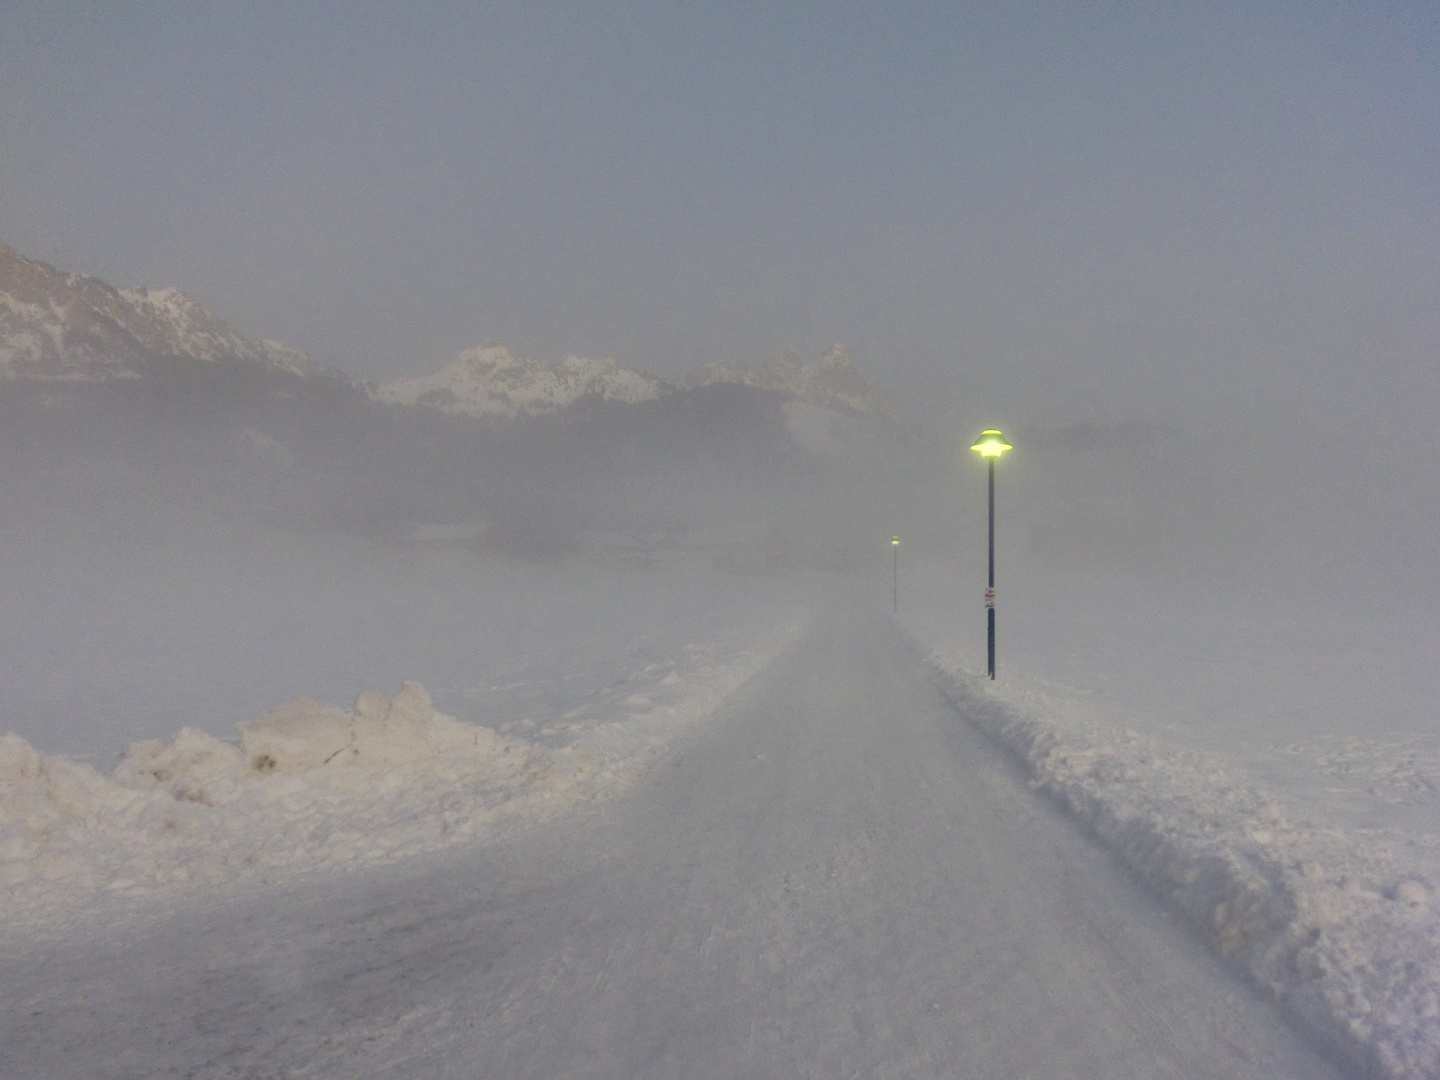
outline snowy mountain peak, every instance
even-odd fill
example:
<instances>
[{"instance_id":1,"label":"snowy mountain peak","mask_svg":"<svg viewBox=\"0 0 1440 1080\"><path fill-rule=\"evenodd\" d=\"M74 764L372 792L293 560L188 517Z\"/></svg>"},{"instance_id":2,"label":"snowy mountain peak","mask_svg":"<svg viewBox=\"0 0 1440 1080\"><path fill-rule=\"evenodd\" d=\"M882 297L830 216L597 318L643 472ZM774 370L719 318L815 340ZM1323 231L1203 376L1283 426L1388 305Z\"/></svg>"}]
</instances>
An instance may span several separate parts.
<instances>
[{"instance_id":1,"label":"snowy mountain peak","mask_svg":"<svg viewBox=\"0 0 1440 1080\"><path fill-rule=\"evenodd\" d=\"M380 386L374 394L380 401L410 405L427 404L447 412L478 416L534 415L558 411L585 397L631 403L659 399L671 386L658 377L627 369L610 359L597 360L571 355L554 365L515 356L502 346L489 343L461 352L449 365L429 375L397 380Z\"/></svg>"},{"instance_id":2,"label":"snowy mountain peak","mask_svg":"<svg viewBox=\"0 0 1440 1080\"><path fill-rule=\"evenodd\" d=\"M687 376L686 385L696 387L725 383L738 383L784 394L801 402L854 414L871 414L894 418L898 411L894 399L886 389L863 376L855 365L845 344L837 343L826 350L819 360L807 364L801 361L797 350L789 348L771 356L756 368L745 361L725 361L699 366Z\"/></svg>"},{"instance_id":3,"label":"snowy mountain peak","mask_svg":"<svg viewBox=\"0 0 1440 1080\"><path fill-rule=\"evenodd\" d=\"M512 416L554 413L586 397L629 403L655 400L678 388L656 376L626 368L609 359L597 360L571 355L553 364L518 357L499 344L487 343L461 352L446 367L427 375L396 380L379 386L372 395L386 403L432 406L446 412L477 416ZM738 360L700 366L685 379L685 386L695 388L721 384L738 384L778 393L802 403L857 416L897 417L898 411L890 392L860 374L845 344L832 345L816 362L803 363L793 347L776 354L757 367Z\"/></svg>"},{"instance_id":4,"label":"snowy mountain peak","mask_svg":"<svg viewBox=\"0 0 1440 1080\"><path fill-rule=\"evenodd\" d=\"M161 358L179 357L201 362L238 361L306 377L320 376L326 370L301 352L277 342L248 339L177 289L117 289L95 278L60 271L0 244L0 379L36 378L72 381L92 381L137 377Z\"/></svg>"}]
</instances>

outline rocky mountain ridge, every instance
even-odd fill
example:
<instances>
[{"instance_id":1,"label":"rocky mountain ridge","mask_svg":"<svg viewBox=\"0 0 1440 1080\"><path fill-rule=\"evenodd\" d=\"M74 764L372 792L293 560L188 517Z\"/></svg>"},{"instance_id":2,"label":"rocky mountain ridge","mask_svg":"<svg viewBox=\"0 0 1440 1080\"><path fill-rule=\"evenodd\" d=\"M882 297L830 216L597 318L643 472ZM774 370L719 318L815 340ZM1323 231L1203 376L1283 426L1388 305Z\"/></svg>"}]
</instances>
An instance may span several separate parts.
<instances>
[{"instance_id":1,"label":"rocky mountain ridge","mask_svg":"<svg viewBox=\"0 0 1440 1080\"><path fill-rule=\"evenodd\" d=\"M697 387L725 383L734 383L780 393L801 402L852 414L872 414L894 419L898 414L897 404L889 391L860 374L845 343L836 343L828 348L817 362L803 363L794 347L768 357L759 367L743 361L726 361L700 366L690 372L685 381L686 386Z\"/></svg>"},{"instance_id":2,"label":"rocky mountain ridge","mask_svg":"<svg viewBox=\"0 0 1440 1080\"><path fill-rule=\"evenodd\" d=\"M380 403L430 407L447 414L476 417L536 416L560 412L585 399L633 404L718 385L744 386L849 416L897 417L896 403L887 390L860 374L844 344L832 345L816 362L804 363L792 347L756 365L734 360L700 366L678 384L615 362L571 355L553 364L517 356L498 344L488 343L462 351L450 363L430 374L370 385L325 368L300 351L277 342L249 339L177 289L116 288L96 278L62 271L0 243L0 382L19 379L82 383L135 379L187 361L205 365L236 364L255 373L274 372L303 378L341 380Z\"/></svg>"},{"instance_id":3,"label":"rocky mountain ridge","mask_svg":"<svg viewBox=\"0 0 1440 1080\"><path fill-rule=\"evenodd\" d=\"M373 395L381 401L411 405L427 405L449 413L476 416L534 415L558 411L585 397L632 403L655 400L678 390L721 385L741 385L781 395L794 401L850 415L870 415L894 419L899 412L889 391L861 375L843 342L829 347L818 361L803 363L794 348L778 353L756 367L739 360L698 366L679 384L622 366L612 359L596 360L571 355L554 364L517 357L500 345L489 343L460 353L453 362L433 374L397 380L378 386Z\"/></svg>"},{"instance_id":4,"label":"rocky mountain ridge","mask_svg":"<svg viewBox=\"0 0 1440 1080\"><path fill-rule=\"evenodd\" d=\"M395 404L431 406L449 413L477 416L502 416L533 415L558 411L588 397L627 403L656 400L673 387L658 377L622 367L613 360L595 360L571 355L552 365L513 356L508 349L490 342L462 352L448 365L429 375L397 380L383 384L373 392L378 400Z\"/></svg>"},{"instance_id":5,"label":"rocky mountain ridge","mask_svg":"<svg viewBox=\"0 0 1440 1080\"><path fill-rule=\"evenodd\" d=\"M325 374L327 370L303 353L278 342L249 339L177 289L117 289L96 278L61 271L41 261L30 259L0 242L0 379L26 378L78 382L139 378L165 361L179 358L205 363L238 362L309 378Z\"/></svg>"}]
</instances>

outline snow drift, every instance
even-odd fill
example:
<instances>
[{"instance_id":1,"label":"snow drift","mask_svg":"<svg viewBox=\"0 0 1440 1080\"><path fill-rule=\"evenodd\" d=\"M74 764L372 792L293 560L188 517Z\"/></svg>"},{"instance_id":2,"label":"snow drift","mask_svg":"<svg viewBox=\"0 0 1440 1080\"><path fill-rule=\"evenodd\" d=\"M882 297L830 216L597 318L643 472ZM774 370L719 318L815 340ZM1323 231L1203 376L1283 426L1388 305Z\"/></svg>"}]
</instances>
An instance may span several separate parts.
<instances>
[{"instance_id":1,"label":"snow drift","mask_svg":"<svg viewBox=\"0 0 1440 1080\"><path fill-rule=\"evenodd\" d=\"M496 835L505 827L537 822L575 806L620 795L669 742L775 657L801 631L803 616L742 643L692 644L671 659L648 665L588 698L567 715L561 745L547 745L439 713L422 685L410 681L393 697L366 691L349 710L301 697L241 724L233 743L187 727L170 739L141 741L128 747L110 776L59 755L42 753L14 733L0 737L0 880L8 922L33 932L94 909L196 885L227 886L242 880L272 881L294 873L380 862Z\"/></svg>"},{"instance_id":2,"label":"snow drift","mask_svg":"<svg viewBox=\"0 0 1440 1080\"><path fill-rule=\"evenodd\" d=\"M942 689L975 723L1022 758L1035 787L1052 796L1116 852L1149 887L1183 911L1211 944L1272 994L1287 1012L1371 1076L1411 1080L1440 1077L1440 915L1431 906L1440 876L1440 857L1419 838L1386 828L1348 829L1293 816L1286 806L1217 758L1191 750L1177 750L1087 712L1084 707L1023 681L992 682L964 668L952 648L901 631L924 657Z\"/></svg>"}]
</instances>

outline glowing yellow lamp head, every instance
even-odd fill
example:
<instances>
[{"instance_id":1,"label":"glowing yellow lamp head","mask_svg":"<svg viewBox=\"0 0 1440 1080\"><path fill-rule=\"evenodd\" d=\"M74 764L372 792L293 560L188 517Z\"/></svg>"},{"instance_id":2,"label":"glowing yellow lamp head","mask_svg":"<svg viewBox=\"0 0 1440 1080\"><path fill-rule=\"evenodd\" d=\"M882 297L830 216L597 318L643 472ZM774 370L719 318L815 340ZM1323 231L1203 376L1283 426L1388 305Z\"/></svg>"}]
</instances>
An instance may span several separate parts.
<instances>
[{"instance_id":1,"label":"glowing yellow lamp head","mask_svg":"<svg viewBox=\"0 0 1440 1080\"><path fill-rule=\"evenodd\" d=\"M897 535L892 538L892 546L898 546L900 543L900 539Z\"/></svg>"},{"instance_id":2,"label":"glowing yellow lamp head","mask_svg":"<svg viewBox=\"0 0 1440 1080\"><path fill-rule=\"evenodd\" d=\"M999 430L988 429L983 431L975 444L971 448L979 453L983 457L1000 457L1004 451L1012 448Z\"/></svg>"}]
</instances>

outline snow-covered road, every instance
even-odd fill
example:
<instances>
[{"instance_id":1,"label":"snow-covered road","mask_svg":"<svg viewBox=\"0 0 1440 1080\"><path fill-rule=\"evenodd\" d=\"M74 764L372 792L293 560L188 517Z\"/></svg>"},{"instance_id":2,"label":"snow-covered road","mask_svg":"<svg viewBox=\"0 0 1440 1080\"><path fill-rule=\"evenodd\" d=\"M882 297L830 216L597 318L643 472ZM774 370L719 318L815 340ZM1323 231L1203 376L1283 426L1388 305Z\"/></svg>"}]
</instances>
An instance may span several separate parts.
<instances>
[{"instance_id":1,"label":"snow-covered road","mask_svg":"<svg viewBox=\"0 0 1440 1080\"><path fill-rule=\"evenodd\" d=\"M222 905L183 907L120 938L101 927L54 944L6 945L0 994L0 1075L7 1077L779 1077L1308 1077L1338 1075L1192 935L1139 889L1071 823L1029 790L1008 758L956 716L878 615L842 605L816 621L816 630L675 747L631 798L490 846L452 849L382 867L245 892Z\"/></svg>"}]
</instances>

